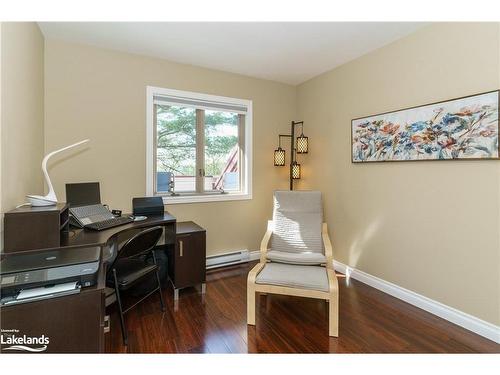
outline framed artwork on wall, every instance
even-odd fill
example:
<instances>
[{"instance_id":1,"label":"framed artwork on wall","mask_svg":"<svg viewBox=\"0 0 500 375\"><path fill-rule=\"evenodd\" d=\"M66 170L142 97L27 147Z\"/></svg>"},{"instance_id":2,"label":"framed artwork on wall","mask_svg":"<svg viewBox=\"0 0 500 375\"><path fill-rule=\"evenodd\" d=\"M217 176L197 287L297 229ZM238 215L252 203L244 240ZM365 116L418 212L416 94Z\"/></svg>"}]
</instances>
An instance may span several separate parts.
<instances>
[{"instance_id":1,"label":"framed artwork on wall","mask_svg":"<svg viewBox=\"0 0 500 375\"><path fill-rule=\"evenodd\" d=\"M499 132L499 90L409 108L351 120L352 163L395 161L444 160L462 160L499 159L499 144L498 140Z\"/></svg>"}]
</instances>

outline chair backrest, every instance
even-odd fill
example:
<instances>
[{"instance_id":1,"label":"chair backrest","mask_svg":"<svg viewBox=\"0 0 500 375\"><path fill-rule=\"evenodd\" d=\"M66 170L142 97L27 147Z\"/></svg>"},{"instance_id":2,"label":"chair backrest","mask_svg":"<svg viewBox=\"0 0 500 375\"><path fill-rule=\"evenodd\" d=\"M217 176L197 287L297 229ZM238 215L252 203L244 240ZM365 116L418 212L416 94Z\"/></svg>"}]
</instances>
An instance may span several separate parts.
<instances>
[{"instance_id":1,"label":"chair backrest","mask_svg":"<svg viewBox=\"0 0 500 375\"><path fill-rule=\"evenodd\" d=\"M119 250L115 259L110 267L111 268L119 259L135 257L146 254L154 248L161 237L163 232L163 228L159 226L149 228L141 231L126 241L123 245Z\"/></svg>"},{"instance_id":2,"label":"chair backrest","mask_svg":"<svg viewBox=\"0 0 500 375\"><path fill-rule=\"evenodd\" d=\"M274 194L274 207L273 214L274 228L271 240L271 250L295 253L324 253L322 238L322 224L323 220L322 201L321 191L276 191Z\"/></svg>"}]
</instances>

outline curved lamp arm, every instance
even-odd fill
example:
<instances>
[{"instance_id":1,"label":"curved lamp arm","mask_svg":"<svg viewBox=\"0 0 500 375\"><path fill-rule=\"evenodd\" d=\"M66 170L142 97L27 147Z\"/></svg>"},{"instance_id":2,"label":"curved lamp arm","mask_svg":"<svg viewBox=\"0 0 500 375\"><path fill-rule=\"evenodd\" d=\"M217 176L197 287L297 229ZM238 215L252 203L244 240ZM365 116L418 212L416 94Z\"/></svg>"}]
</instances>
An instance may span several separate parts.
<instances>
[{"instance_id":1,"label":"curved lamp arm","mask_svg":"<svg viewBox=\"0 0 500 375\"><path fill-rule=\"evenodd\" d=\"M45 181L47 185L49 190L47 195L45 196L28 195L27 197L30 202L33 206L40 206L53 205L57 203L57 198L47 170L47 164L49 159L53 156L57 154L67 150L89 142L89 139L86 139L79 142L73 144L54 151L50 153L45 156L42 162L42 170L44 175Z\"/></svg>"}]
</instances>

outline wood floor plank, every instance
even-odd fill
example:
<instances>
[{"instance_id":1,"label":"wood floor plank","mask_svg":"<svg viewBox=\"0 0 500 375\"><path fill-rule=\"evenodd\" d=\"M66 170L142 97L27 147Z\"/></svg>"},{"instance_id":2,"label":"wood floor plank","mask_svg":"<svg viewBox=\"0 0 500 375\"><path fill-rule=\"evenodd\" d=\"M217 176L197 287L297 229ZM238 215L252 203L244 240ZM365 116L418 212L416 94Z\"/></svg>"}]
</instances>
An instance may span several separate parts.
<instances>
[{"instance_id":1,"label":"wood floor plank","mask_svg":"<svg viewBox=\"0 0 500 375\"><path fill-rule=\"evenodd\" d=\"M256 297L256 326L246 326L246 276L255 263L251 263L210 271L207 275L206 295L202 296L197 288L188 288L181 291L179 300L174 303L172 287L167 287L163 292L167 310L161 313L158 296L152 296L126 314L126 325L129 338L128 348L122 344L119 320L116 307L112 305L107 312L111 314L111 332L106 335L105 350L111 353L344 353L500 353L500 345L355 280L348 280L339 276L340 298L340 313L339 338L328 337L328 309L325 301L295 297L272 295Z\"/></svg>"}]
</instances>

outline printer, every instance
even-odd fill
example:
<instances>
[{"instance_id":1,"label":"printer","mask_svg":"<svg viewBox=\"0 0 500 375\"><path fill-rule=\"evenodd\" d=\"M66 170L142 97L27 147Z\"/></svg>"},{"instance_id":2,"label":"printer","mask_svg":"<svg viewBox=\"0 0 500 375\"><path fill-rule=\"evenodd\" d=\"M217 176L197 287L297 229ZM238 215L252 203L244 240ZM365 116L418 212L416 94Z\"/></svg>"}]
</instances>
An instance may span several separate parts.
<instances>
[{"instance_id":1,"label":"printer","mask_svg":"<svg viewBox=\"0 0 500 375\"><path fill-rule=\"evenodd\" d=\"M79 292L80 288L95 285L100 264L101 248L97 246L86 247L64 248L6 255L0 262L0 284L1 304L13 303L22 299L23 295L30 296L29 301L57 296L61 293L65 295Z\"/></svg>"}]
</instances>

